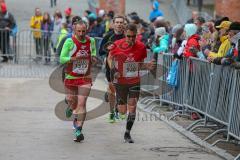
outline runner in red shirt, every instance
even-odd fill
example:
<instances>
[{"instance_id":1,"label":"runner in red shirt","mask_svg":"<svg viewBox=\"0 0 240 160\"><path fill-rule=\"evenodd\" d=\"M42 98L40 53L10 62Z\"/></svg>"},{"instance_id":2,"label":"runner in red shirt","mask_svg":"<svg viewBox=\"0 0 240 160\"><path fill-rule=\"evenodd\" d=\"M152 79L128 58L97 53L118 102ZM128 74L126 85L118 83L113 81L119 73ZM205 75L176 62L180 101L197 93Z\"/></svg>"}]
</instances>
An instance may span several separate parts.
<instances>
[{"instance_id":1,"label":"runner in red shirt","mask_svg":"<svg viewBox=\"0 0 240 160\"><path fill-rule=\"evenodd\" d=\"M140 88L140 76L139 71L145 68L149 69L153 69L155 63L144 64L143 62L147 55L147 51L145 45L141 42L136 39L137 32L137 28L135 24L129 24L126 29L125 38L117 41L111 46L110 52L108 58L108 62L112 72L114 76L114 80L113 82L115 86L116 90L117 99L118 107L120 114L126 114L128 110L128 113L126 128L126 131L124 135L124 141L130 143L134 143L131 137L130 132L136 117L136 105L139 98Z\"/></svg>"}]
</instances>

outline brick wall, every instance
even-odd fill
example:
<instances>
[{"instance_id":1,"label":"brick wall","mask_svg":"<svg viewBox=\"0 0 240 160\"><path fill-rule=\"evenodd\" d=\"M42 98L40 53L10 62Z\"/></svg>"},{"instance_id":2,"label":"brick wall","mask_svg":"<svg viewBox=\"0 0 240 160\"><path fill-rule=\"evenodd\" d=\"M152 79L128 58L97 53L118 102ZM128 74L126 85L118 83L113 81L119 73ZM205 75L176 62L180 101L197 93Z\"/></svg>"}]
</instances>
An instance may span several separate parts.
<instances>
[{"instance_id":1,"label":"brick wall","mask_svg":"<svg viewBox=\"0 0 240 160\"><path fill-rule=\"evenodd\" d=\"M216 16L222 16L220 17L227 16L233 21L240 21L240 0L215 0L215 6Z\"/></svg>"},{"instance_id":2,"label":"brick wall","mask_svg":"<svg viewBox=\"0 0 240 160\"><path fill-rule=\"evenodd\" d=\"M125 13L125 2L126 4L125 0L99 0L100 8L101 9L103 9L107 11L111 11L109 10L115 11L116 14L119 14L124 15Z\"/></svg>"}]
</instances>

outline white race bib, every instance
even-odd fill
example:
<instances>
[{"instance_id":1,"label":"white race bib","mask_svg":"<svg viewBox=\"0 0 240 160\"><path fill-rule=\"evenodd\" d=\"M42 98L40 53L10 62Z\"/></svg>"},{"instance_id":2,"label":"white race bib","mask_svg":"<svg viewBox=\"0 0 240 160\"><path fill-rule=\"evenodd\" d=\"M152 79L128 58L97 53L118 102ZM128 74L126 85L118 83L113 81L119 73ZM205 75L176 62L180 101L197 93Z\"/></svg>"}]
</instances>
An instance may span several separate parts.
<instances>
[{"instance_id":1,"label":"white race bib","mask_svg":"<svg viewBox=\"0 0 240 160\"><path fill-rule=\"evenodd\" d=\"M124 63L123 66L123 77L130 78L138 77L139 76L138 71L138 63L134 62L126 62L128 63Z\"/></svg>"},{"instance_id":2,"label":"white race bib","mask_svg":"<svg viewBox=\"0 0 240 160\"><path fill-rule=\"evenodd\" d=\"M86 74L88 70L89 64L89 60L87 59L79 59L81 60L74 61L73 64L73 72L77 74Z\"/></svg>"}]
</instances>

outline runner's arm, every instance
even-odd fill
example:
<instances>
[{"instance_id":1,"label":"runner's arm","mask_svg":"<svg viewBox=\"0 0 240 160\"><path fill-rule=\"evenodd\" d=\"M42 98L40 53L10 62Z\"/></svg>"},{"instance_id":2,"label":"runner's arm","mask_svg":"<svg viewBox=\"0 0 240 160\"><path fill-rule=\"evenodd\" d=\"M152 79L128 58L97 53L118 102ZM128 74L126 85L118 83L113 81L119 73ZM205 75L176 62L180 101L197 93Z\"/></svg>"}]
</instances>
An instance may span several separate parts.
<instances>
[{"instance_id":1,"label":"runner's arm","mask_svg":"<svg viewBox=\"0 0 240 160\"><path fill-rule=\"evenodd\" d=\"M107 62L110 69L112 69L113 68L112 63L112 56L110 51L107 58Z\"/></svg>"},{"instance_id":2,"label":"runner's arm","mask_svg":"<svg viewBox=\"0 0 240 160\"><path fill-rule=\"evenodd\" d=\"M70 38L68 39L64 42L64 43L63 47L61 51L60 58L60 63L62 64L66 64L64 63L70 62L71 58L69 52L70 54L70 50L71 52L74 46L73 42Z\"/></svg>"},{"instance_id":3,"label":"runner's arm","mask_svg":"<svg viewBox=\"0 0 240 160\"><path fill-rule=\"evenodd\" d=\"M90 39L91 43L91 56L97 57L96 56L96 44L95 39L91 37Z\"/></svg>"}]
</instances>

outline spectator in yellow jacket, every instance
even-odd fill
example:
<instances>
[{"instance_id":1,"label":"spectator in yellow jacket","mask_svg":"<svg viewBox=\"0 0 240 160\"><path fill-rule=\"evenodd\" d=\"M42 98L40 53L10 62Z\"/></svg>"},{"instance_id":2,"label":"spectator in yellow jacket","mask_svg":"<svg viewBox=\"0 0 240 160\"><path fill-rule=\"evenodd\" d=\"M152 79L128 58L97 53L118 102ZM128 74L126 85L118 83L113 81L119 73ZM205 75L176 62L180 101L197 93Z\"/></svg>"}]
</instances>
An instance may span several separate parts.
<instances>
[{"instance_id":1,"label":"spectator in yellow jacket","mask_svg":"<svg viewBox=\"0 0 240 160\"><path fill-rule=\"evenodd\" d=\"M40 8L35 8L35 15L31 17L30 24L30 28L34 30L41 30L41 23L43 19ZM42 49L41 32L39 31L33 31L33 36L35 41L36 53L36 60L40 60L42 57Z\"/></svg>"},{"instance_id":2,"label":"spectator in yellow jacket","mask_svg":"<svg viewBox=\"0 0 240 160\"><path fill-rule=\"evenodd\" d=\"M205 54L209 56L208 57L209 61L211 61L215 58L218 58L225 57L228 51L231 47L231 43L228 35L228 30L231 24L231 22L229 21L224 21L218 26L215 27L218 28L219 28L221 45L220 46L217 53L213 52L211 52L208 50L205 51Z\"/></svg>"}]
</instances>

